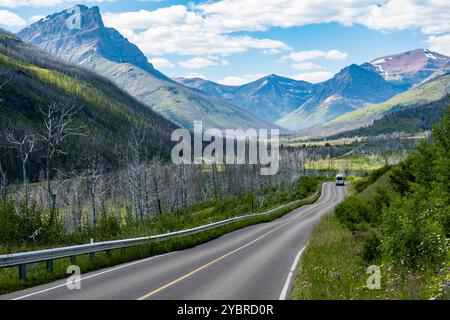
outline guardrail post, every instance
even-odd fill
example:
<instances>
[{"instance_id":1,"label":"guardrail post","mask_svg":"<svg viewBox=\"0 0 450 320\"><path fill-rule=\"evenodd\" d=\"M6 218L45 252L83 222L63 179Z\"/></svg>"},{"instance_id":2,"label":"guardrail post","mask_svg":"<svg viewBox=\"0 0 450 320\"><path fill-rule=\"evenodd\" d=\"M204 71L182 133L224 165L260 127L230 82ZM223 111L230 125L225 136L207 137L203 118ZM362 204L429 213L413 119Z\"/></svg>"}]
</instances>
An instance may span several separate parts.
<instances>
[{"instance_id":1,"label":"guardrail post","mask_svg":"<svg viewBox=\"0 0 450 320\"><path fill-rule=\"evenodd\" d=\"M47 272L52 273L53 273L53 260L51 259L49 260L47 260L46 264Z\"/></svg>"},{"instance_id":2,"label":"guardrail post","mask_svg":"<svg viewBox=\"0 0 450 320\"><path fill-rule=\"evenodd\" d=\"M26 280L27 267L26 264L20 264L19 267L19 276L20 280Z\"/></svg>"},{"instance_id":3,"label":"guardrail post","mask_svg":"<svg viewBox=\"0 0 450 320\"><path fill-rule=\"evenodd\" d=\"M89 259L91 260L95 258L95 253L89 253Z\"/></svg>"},{"instance_id":4,"label":"guardrail post","mask_svg":"<svg viewBox=\"0 0 450 320\"><path fill-rule=\"evenodd\" d=\"M70 258L72 265L76 265L77 263L77 257L75 256L71 256Z\"/></svg>"},{"instance_id":5,"label":"guardrail post","mask_svg":"<svg viewBox=\"0 0 450 320\"><path fill-rule=\"evenodd\" d=\"M106 255L107 257L111 257L111 254L112 256L111 250L106 250Z\"/></svg>"}]
</instances>

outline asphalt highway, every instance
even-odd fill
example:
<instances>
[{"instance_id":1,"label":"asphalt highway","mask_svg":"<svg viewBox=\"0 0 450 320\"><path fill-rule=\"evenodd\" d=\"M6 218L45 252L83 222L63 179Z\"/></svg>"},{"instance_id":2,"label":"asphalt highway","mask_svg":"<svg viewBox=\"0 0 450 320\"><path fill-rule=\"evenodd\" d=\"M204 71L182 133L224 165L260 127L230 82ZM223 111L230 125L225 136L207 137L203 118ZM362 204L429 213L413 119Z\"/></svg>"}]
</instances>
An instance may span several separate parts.
<instances>
[{"instance_id":1,"label":"asphalt highway","mask_svg":"<svg viewBox=\"0 0 450 320\"><path fill-rule=\"evenodd\" d=\"M337 204L347 196L346 187L338 187L331 183L325 183L322 194L316 203L304 206L291 212L279 219L271 222L249 226L193 248L153 257L89 273L83 274L80 283L81 290L69 290L64 279L0 297L0 299L77 300L141 300L154 299L177 300L275 300L288 298L295 273L296 266L307 243L309 235L315 224L325 215L331 212Z\"/></svg>"}]
</instances>

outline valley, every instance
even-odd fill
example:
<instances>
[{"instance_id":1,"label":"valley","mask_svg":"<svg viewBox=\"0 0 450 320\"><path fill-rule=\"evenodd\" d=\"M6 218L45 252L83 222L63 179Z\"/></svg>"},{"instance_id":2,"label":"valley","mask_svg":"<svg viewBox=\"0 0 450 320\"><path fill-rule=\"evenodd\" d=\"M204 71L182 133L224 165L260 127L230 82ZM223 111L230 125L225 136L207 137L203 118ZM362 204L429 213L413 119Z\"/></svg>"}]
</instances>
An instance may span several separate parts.
<instances>
[{"instance_id":1,"label":"valley","mask_svg":"<svg viewBox=\"0 0 450 320\"><path fill-rule=\"evenodd\" d=\"M307 299L448 299L449 249L449 176L450 58L444 46L417 47L436 38L389 47L357 48L352 44L348 50L336 40L336 49L317 39L318 49L309 49L310 42L297 39L289 46L283 42L290 25L278 22L272 26L232 17L237 11L229 12L221 23L211 21L221 10L222 1L188 6L140 0L135 6L148 5L159 9L120 13L102 10L123 4L103 0L96 6L78 4L64 10L60 2L52 13L30 17L11 31L0 29L0 295L0 299ZM68 267L78 266L88 290L69 291L64 284ZM384 33L372 25L362 27L361 20L326 23L316 28L363 28L357 32ZM367 266L379 267L386 282L377 292L365 285ZM232 76L240 58L241 76ZM256 69L250 57L262 59ZM295 25L294 33L305 26Z\"/></svg>"}]
</instances>

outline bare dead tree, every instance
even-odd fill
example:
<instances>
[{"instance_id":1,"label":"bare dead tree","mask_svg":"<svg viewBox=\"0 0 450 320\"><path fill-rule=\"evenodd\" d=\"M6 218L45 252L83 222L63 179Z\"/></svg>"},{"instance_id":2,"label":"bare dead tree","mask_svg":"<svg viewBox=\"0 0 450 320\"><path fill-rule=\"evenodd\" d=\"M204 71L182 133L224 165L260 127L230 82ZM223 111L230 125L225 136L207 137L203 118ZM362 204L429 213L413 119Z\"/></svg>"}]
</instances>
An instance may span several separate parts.
<instances>
[{"instance_id":1,"label":"bare dead tree","mask_svg":"<svg viewBox=\"0 0 450 320\"><path fill-rule=\"evenodd\" d=\"M2 164L0 161L0 191L1 197L3 202L6 202L7 198L7 183L6 170L3 169Z\"/></svg>"},{"instance_id":2,"label":"bare dead tree","mask_svg":"<svg viewBox=\"0 0 450 320\"><path fill-rule=\"evenodd\" d=\"M6 134L6 139L9 147L16 150L21 161L23 184L25 204L26 208L28 208L29 200L29 181L27 173L27 164L29 160L30 155L35 151L36 145L36 137L29 134L25 134L18 139L12 132Z\"/></svg>"},{"instance_id":3,"label":"bare dead tree","mask_svg":"<svg viewBox=\"0 0 450 320\"><path fill-rule=\"evenodd\" d=\"M98 220L96 207L97 199L100 195L101 189L108 183L105 181L101 182L104 177L104 168L99 155L95 155L95 156L89 159L89 165L88 169L84 172L83 176L87 183L87 187L90 198L91 204L92 224L96 228Z\"/></svg>"},{"instance_id":4,"label":"bare dead tree","mask_svg":"<svg viewBox=\"0 0 450 320\"><path fill-rule=\"evenodd\" d=\"M12 76L10 72L11 71L5 70L7 71L1 71L0 74L0 78L1 76L4 80L3 79L0 83L0 90L3 90L5 85L12 80Z\"/></svg>"},{"instance_id":5,"label":"bare dead tree","mask_svg":"<svg viewBox=\"0 0 450 320\"><path fill-rule=\"evenodd\" d=\"M128 168L126 181L130 191L134 209L136 217L142 221L143 221L146 211L145 199L146 197L145 193L146 179L146 169L144 164L141 158L141 153L142 145L144 141L145 137L145 132L139 134L132 130L129 143L129 147L131 152L131 157Z\"/></svg>"},{"instance_id":6,"label":"bare dead tree","mask_svg":"<svg viewBox=\"0 0 450 320\"><path fill-rule=\"evenodd\" d=\"M156 210L159 215L163 213L162 206L162 185L161 164L159 159L153 159L150 164L150 173L153 191L153 197L155 201Z\"/></svg>"},{"instance_id":7,"label":"bare dead tree","mask_svg":"<svg viewBox=\"0 0 450 320\"><path fill-rule=\"evenodd\" d=\"M65 155L66 153L62 147L63 142L68 138L72 136L77 136L84 135L83 132L84 127L75 125L73 120L74 116L78 111L78 109L74 107L63 108L60 112L56 104L51 104L45 110L41 110L43 117L45 131L39 137L43 145L43 157L45 160L45 175L47 187L47 191L49 196L49 204L51 211L50 224L54 223L56 216L56 207L58 192L67 181L67 180L54 184L52 181L52 173L56 170L53 166L53 161L56 155Z\"/></svg>"}]
</instances>

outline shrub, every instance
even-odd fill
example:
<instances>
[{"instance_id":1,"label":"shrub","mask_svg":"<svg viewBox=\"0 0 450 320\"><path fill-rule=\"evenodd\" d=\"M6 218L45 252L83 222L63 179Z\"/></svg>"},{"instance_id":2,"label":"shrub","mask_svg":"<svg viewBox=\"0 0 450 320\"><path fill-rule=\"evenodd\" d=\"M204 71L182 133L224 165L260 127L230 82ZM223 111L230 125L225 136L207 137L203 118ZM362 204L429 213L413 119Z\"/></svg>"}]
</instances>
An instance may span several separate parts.
<instances>
[{"instance_id":1,"label":"shrub","mask_svg":"<svg viewBox=\"0 0 450 320\"><path fill-rule=\"evenodd\" d=\"M377 234L373 232L373 233L370 234L366 240L363 245L363 250L362 254L365 261L369 263L373 263L380 260L382 255L381 248L381 240Z\"/></svg>"},{"instance_id":2,"label":"shrub","mask_svg":"<svg viewBox=\"0 0 450 320\"><path fill-rule=\"evenodd\" d=\"M30 204L28 208L22 203L21 203L16 206L11 202L4 203L0 203L0 244L4 245L8 247L19 244L20 245L34 243L57 243L63 239L63 229L60 223L56 223L50 226L49 225L48 221L50 214L35 204Z\"/></svg>"},{"instance_id":3,"label":"shrub","mask_svg":"<svg viewBox=\"0 0 450 320\"><path fill-rule=\"evenodd\" d=\"M388 208L383 209L382 242L382 248L383 256L387 261L391 261L395 264L404 265L413 269L417 269L423 266L440 264L444 261L450 248L446 234L445 226L442 219L450 214L449 206L438 206L435 201L428 199L422 194L416 194L405 197L396 197Z\"/></svg>"},{"instance_id":4,"label":"shrub","mask_svg":"<svg viewBox=\"0 0 450 320\"><path fill-rule=\"evenodd\" d=\"M341 223L352 231L367 229L369 226L379 222L379 217L376 212L372 205L366 201L361 199L356 196L354 196L347 199L336 207L336 214L338 218Z\"/></svg>"}]
</instances>

